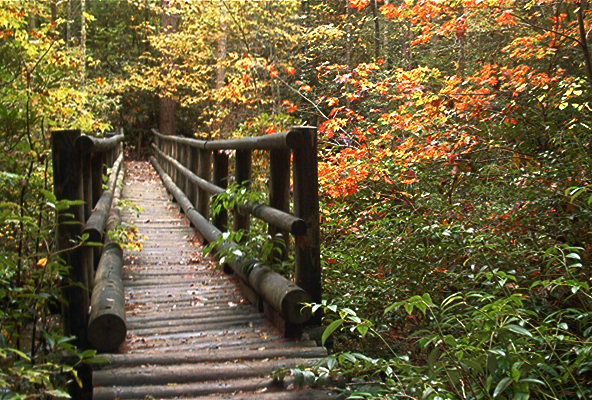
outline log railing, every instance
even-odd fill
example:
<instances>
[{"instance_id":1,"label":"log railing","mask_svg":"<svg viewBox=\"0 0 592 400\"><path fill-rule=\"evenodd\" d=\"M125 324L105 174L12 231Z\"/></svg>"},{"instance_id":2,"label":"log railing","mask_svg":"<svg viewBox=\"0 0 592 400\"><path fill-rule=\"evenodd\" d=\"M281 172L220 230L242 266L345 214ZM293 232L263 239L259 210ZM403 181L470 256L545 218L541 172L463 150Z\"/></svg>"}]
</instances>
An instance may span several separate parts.
<instances>
[{"instance_id":1,"label":"log railing","mask_svg":"<svg viewBox=\"0 0 592 400\"><path fill-rule=\"evenodd\" d=\"M234 230L249 230L251 215L268 223L270 234L282 233L284 237L294 236L295 264L295 282L292 282L256 260L240 259L227 264L238 278L249 300L260 307L288 335L297 335L304 324L318 322L318 316L311 318L310 311L301 307L304 302L321 302L321 283L319 227L318 178L316 127L293 127L288 132L263 136L211 141L166 135L154 131L153 155L151 161L164 183L193 225L208 242L218 242L218 238L227 230L228 216L225 209L211 219L210 214L210 198L224 192L229 181L229 153L234 152L234 181L239 184L248 185L252 178L252 153L256 150L269 151L269 204L247 204L234 212ZM226 241L218 250L230 250L237 244ZM293 197L291 193L291 169L293 173ZM293 200L294 214L290 213L291 196Z\"/></svg>"},{"instance_id":2,"label":"log railing","mask_svg":"<svg viewBox=\"0 0 592 400\"><path fill-rule=\"evenodd\" d=\"M75 336L75 343L81 348L93 347L102 350L111 350L114 345L104 346L105 340L112 342L125 338L125 320L114 309L105 314L105 295L100 294L106 292L112 298L119 293L123 302L123 290L119 271L119 283L113 274L103 272L95 277L95 270L121 270L122 260L121 247L107 238L106 232L117 223L118 213L110 211L119 185L123 179L123 132L104 138L98 138L84 135L78 130L53 131L52 144L54 179L54 191L57 201L66 200L70 201L68 209L58 209L57 250L70 268L70 275L64 279L63 293L64 297L63 316L65 334ZM92 242L101 243L106 240L106 246L91 246ZM110 172L106 183L102 180L106 172ZM123 337L121 338L121 324L118 319L123 320ZM89 323L93 329L94 334L89 334ZM101 331L101 327L110 326L109 329ZM99 328L92 326L97 324L99 319Z\"/></svg>"}]
</instances>

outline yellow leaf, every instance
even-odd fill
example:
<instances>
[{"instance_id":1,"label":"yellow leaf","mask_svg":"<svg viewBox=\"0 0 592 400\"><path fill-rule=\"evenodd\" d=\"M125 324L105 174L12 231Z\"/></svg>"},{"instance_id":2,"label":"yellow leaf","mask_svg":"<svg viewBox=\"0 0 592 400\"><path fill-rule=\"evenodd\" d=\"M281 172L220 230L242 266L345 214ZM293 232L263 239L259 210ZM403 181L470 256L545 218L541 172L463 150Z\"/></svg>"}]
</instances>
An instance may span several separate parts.
<instances>
[{"instance_id":1,"label":"yellow leaf","mask_svg":"<svg viewBox=\"0 0 592 400\"><path fill-rule=\"evenodd\" d=\"M45 257L38 260L37 265L38 268L42 268L46 266L49 258Z\"/></svg>"}]
</instances>

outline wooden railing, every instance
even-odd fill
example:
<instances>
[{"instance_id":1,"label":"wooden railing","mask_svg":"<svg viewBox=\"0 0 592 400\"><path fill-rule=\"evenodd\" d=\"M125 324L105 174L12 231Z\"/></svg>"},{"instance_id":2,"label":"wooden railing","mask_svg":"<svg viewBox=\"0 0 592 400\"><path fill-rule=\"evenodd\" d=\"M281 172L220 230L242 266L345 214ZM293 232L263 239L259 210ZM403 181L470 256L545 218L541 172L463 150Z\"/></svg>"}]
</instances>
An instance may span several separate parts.
<instances>
[{"instance_id":1,"label":"wooden railing","mask_svg":"<svg viewBox=\"0 0 592 400\"><path fill-rule=\"evenodd\" d=\"M108 284L96 280L95 271L102 265L108 264L109 268L121 269L122 253L119 245L108 240L105 234L109 228L117 224L118 214L110 211L118 186L123 181L123 132L104 138L98 138L84 135L78 130L53 131L52 142L54 181L54 193L58 201L67 200L71 202L66 210L58 207L57 250L70 268L70 275L64 279L63 293L64 297L63 316L65 334L75 336L75 344L82 348L92 347L107 350L101 343L105 337L113 339L114 335L101 332L97 335L89 335L89 324L105 318L109 319L108 324L115 325L109 329L118 331L117 336L121 336L121 327L117 327L118 316L105 316L101 311L101 297L98 288L107 286L117 294L121 292L121 301L123 301L123 288L118 292L121 282L112 279ZM89 246L91 242L102 242L106 239L107 244L103 246ZM96 290L92 297L92 309L89 315L89 307L91 303L91 290L94 286ZM110 174L107 181L102 180L109 170ZM123 338L125 338L125 323L123 322ZM95 327L92 331L98 332L101 330Z\"/></svg>"},{"instance_id":2,"label":"wooden railing","mask_svg":"<svg viewBox=\"0 0 592 400\"><path fill-rule=\"evenodd\" d=\"M229 180L229 153L235 152L234 180L237 184L248 185L252 180L252 152L256 150L269 151L269 204L245 204L241 209L234 212L234 230L250 230L250 215L268 222L270 233L294 236L295 266L295 282L290 281L256 260L250 259L241 259L227 263L238 278L249 300L260 307L288 335L297 335L304 324L318 322L318 316L311 317L310 310L303 309L302 303L321 301L317 144L316 127L293 127L288 132L263 136L211 141L164 135L154 130L153 156L151 161L167 188L173 195L191 222L208 242L218 242L218 238L227 230L228 216L225 209L211 219L210 214L210 198L226 191ZM220 245L218 250L227 251L235 247L237 243L228 242ZM291 196L291 169L293 173L293 196ZM289 212L292 197L294 213Z\"/></svg>"}]
</instances>

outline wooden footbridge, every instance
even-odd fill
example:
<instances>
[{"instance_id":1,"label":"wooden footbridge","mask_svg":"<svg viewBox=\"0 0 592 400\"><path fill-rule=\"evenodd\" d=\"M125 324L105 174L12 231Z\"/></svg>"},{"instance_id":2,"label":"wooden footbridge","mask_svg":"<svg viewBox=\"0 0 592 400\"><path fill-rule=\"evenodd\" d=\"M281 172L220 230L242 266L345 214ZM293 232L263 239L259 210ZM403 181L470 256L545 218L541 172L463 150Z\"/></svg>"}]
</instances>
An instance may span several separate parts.
<instances>
[{"instance_id":1,"label":"wooden footbridge","mask_svg":"<svg viewBox=\"0 0 592 400\"><path fill-rule=\"evenodd\" d=\"M71 131L54 131L53 142L55 193L57 198L72 200L68 208L59 209L58 247L71 269L69 283L64 285L65 304L63 312L66 333L73 335L80 349L98 349L104 361L92 367L78 369L84 387L72 386L73 398L96 399L332 399L338 396L331 391L297 387L289 378L274 380L274 370L312 365L327 352L314 341L320 316L312 314L301 304L320 301L321 294L316 129L298 126L282 134L218 141L206 141L154 133L153 152L150 162L126 162L123 158L123 133L99 139ZM238 252L238 244L225 240L229 216L225 210L210 218L211 198L224 192L230 181L247 187L252 180L252 155L255 150L268 153L269 204L242 204L232 211L233 229L249 231L251 217L267 222L270 234L287 237L295 259L294 283L256 258L235 257L222 268L203 254L203 243L216 243L218 253ZM142 248L122 249L120 237L127 235L134 241L142 236ZM119 211L117 206L132 201L141 212ZM277 257L288 258L289 252L285 251Z\"/></svg>"}]
</instances>

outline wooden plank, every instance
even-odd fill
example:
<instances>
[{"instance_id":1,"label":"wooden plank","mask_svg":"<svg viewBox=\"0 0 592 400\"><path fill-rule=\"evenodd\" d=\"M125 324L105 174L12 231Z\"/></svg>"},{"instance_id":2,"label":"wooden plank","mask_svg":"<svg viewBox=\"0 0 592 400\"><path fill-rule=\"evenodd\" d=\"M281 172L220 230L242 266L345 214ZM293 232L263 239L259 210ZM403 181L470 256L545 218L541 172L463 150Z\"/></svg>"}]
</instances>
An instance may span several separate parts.
<instances>
[{"instance_id":1,"label":"wooden plank","mask_svg":"<svg viewBox=\"0 0 592 400\"><path fill-rule=\"evenodd\" d=\"M110 354L103 356L107 363L99 365L101 369L108 369L122 367L141 366L146 364L161 365L195 364L198 363L218 363L237 360L249 360L287 358L313 358L326 356L327 350L321 347L303 347L295 345L291 347L260 348L254 349L208 349L190 353L186 352L178 352L155 354Z\"/></svg>"},{"instance_id":2,"label":"wooden plank","mask_svg":"<svg viewBox=\"0 0 592 400\"><path fill-rule=\"evenodd\" d=\"M277 391L284 387L270 378L254 377L256 378L227 380L199 383L162 386L139 386L117 387L96 387L93 396L93 400L135 399L154 398L162 399L167 398L181 398L189 396L205 396L215 394L227 394L239 392L251 392L268 390L271 391ZM331 399L335 397L325 397ZM313 398L310 400L317 400Z\"/></svg>"},{"instance_id":3,"label":"wooden plank","mask_svg":"<svg viewBox=\"0 0 592 400\"><path fill-rule=\"evenodd\" d=\"M297 358L287 360L267 360L247 361L243 360L239 363L234 362L166 365L152 365L149 369L144 366L115 368L96 371L93 375L93 383L97 386L111 385L117 386L155 385L162 384L167 385L194 382L212 381L224 379L238 379L248 377L257 377L269 375L275 370L296 365L313 365L317 359Z\"/></svg>"},{"instance_id":4,"label":"wooden plank","mask_svg":"<svg viewBox=\"0 0 592 400\"><path fill-rule=\"evenodd\" d=\"M333 399L338 400L342 400L346 398L345 396L338 393L327 390L303 389L304 390L283 391L285 392L273 391L241 392L226 394L184 398L187 400L329 400Z\"/></svg>"}]
</instances>

